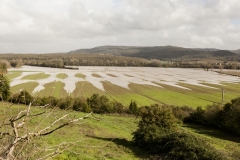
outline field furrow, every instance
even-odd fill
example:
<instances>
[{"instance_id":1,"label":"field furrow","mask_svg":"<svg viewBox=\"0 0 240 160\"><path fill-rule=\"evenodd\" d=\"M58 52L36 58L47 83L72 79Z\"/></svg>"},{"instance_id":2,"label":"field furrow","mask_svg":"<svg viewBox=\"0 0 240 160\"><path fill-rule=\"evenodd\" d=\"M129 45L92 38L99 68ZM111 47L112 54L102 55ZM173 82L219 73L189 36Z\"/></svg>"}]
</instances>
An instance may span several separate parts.
<instances>
[{"instance_id":1,"label":"field furrow","mask_svg":"<svg viewBox=\"0 0 240 160\"><path fill-rule=\"evenodd\" d=\"M85 75L81 73L76 73L75 76L76 77L84 79L86 78L86 75Z\"/></svg>"},{"instance_id":2,"label":"field furrow","mask_svg":"<svg viewBox=\"0 0 240 160\"><path fill-rule=\"evenodd\" d=\"M9 73L6 75L9 80L11 81L11 80L20 76L21 76L22 72L12 72L10 73Z\"/></svg>"},{"instance_id":3,"label":"field furrow","mask_svg":"<svg viewBox=\"0 0 240 160\"><path fill-rule=\"evenodd\" d=\"M40 73L36 73L38 74L33 74L22 77L22 80L35 80L46 79L51 76L49 75L51 74Z\"/></svg>"},{"instance_id":4,"label":"field furrow","mask_svg":"<svg viewBox=\"0 0 240 160\"><path fill-rule=\"evenodd\" d=\"M39 85L37 82L27 82L25 83L19 84L12 87L11 88L11 92L14 93L19 92L21 90L25 90L31 94L35 88Z\"/></svg>"},{"instance_id":5,"label":"field furrow","mask_svg":"<svg viewBox=\"0 0 240 160\"><path fill-rule=\"evenodd\" d=\"M158 84L163 87L162 88L149 85L144 85L132 83L130 83L129 86L130 89L140 94L142 94L155 100L161 102L165 104L176 105L178 106L187 105L194 107L196 107L202 105L204 106L212 103L205 100L200 99L193 96L189 96L184 93L185 92L187 92L187 90L180 88L175 87L163 84ZM181 92L182 90L182 94Z\"/></svg>"},{"instance_id":6,"label":"field furrow","mask_svg":"<svg viewBox=\"0 0 240 160\"><path fill-rule=\"evenodd\" d=\"M64 73L60 73L56 75L57 78L64 79L68 77L68 75Z\"/></svg>"},{"instance_id":7,"label":"field furrow","mask_svg":"<svg viewBox=\"0 0 240 160\"><path fill-rule=\"evenodd\" d=\"M236 97L240 96L240 81L239 77L215 73L217 72L209 72L202 70L190 69L168 68L130 67L79 67L79 70L69 70L54 68L45 68L39 67L25 66L19 69L10 70L8 76L11 81L11 85L17 85L21 83L26 83L32 80L36 81L39 85L34 91L39 91L40 96L54 96L59 98L70 95L70 96L77 97L81 96L86 98L92 96L92 94L97 93L101 95L105 95L128 106L131 100L133 100L137 102L139 106L157 103L164 104L176 105L180 106L185 105L191 106L195 108L198 106L204 106L214 103L222 103L222 87L224 90L224 101L225 103ZM46 88L42 90L44 83ZM61 82L53 82L57 80ZM15 90L16 87L12 89Z\"/></svg>"},{"instance_id":8,"label":"field furrow","mask_svg":"<svg viewBox=\"0 0 240 160\"><path fill-rule=\"evenodd\" d=\"M107 94L113 98L117 101L118 101L125 105L129 105L131 101L132 100L137 102L138 106L148 105L152 104L157 103L157 102L153 100L148 98L145 96L139 94L129 89L124 88L111 83L106 81L102 81L102 83Z\"/></svg>"},{"instance_id":9,"label":"field furrow","mask_svg":"<svg viewBox=\"0 0 240 160\"><path fill-rule=\"evenodd\" d=\"M99 94L100 95L105 95L107 94L103 91L95 87L90 83L86 81L80 81L76 83L76 88L72 93L71 95L74 97L89 97L93 95L95 93Z\"/></svg>"},{"instance_id":10,"label":"field furrow","mask_svg":"<svg viewBox=\"0 0 240 160\"><path fill-rule=\"evenodd\" d=\"M69 95L64 88L65 84L59 81L55 81L55 82L48 83L43 86L46 88L36 93L35 95L40 97L49 96L53 96L57 98L63 98Z\"/></svg>"}]
</instances>

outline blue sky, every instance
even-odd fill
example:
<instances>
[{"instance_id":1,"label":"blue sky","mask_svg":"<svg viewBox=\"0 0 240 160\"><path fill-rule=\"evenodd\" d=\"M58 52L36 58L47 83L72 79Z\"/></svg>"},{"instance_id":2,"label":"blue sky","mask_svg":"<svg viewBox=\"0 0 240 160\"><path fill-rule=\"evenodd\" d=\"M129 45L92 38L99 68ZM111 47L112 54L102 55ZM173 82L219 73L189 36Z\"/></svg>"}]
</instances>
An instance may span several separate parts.
<instances>
[{"instance_id":1,"label":"blue sky","mask_svg":"<svg viewBox=\"0 0 240 160\"><path fill-rule=\"evenodd\" d=\"M233 50L240 48L240 16L239 12L240 8L240 0L150 0L146 1L132 0L55 0L0 0L0 53L7 53L11 52L18 53L35 53L58 52L64 52L81 48L89 48L97 46L106 45L151 46L159 46L170 45L193 48L216 48Z\"/></svg>"}]
</instances>

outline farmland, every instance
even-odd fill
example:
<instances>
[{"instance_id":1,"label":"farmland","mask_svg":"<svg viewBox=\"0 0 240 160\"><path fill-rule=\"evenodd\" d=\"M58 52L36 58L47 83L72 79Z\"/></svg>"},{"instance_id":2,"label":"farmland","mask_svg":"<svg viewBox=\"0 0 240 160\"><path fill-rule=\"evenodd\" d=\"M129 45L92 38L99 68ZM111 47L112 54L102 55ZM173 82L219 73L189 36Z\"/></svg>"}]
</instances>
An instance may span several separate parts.
<instances>
[{"instance_id":1,"label":"farmland","mask_svg":"<svg viewBox=\"0 0 240 160\"><path fill-rule=\"evenodd\" d=\"M214 103L221 103L222 87L224 90L224 102L227 102L240 95L240 79L239 77L221 74L211 71L206 71L202 69L188 69L166 68L123 67L79 67L79 70L73 70L50 68L23 66L22 68L16 69L14 68L9 70L8 76L10 80L12 88L11 91L16 92L21 89L25 89L36 96L54 96L58 98L65 97L69 95L73 97L88 97L95 93L102 95L106 95L110 99L118 101L127 106L132 99L137 102L138 106L149 105L155 103L175 105L187 105L195 108L198 106L205 106Z\"/></svg>"},{"instance_id":2,"label":"farmland","mask_svg":"<svg viewBox=\"0 0 240 160\"><path fill-rule=\"evenodd\" d=\"M36 73L38 74L33 74L27 75L23 77L22 76L22 80L32 80L45 79L51 76L48 74L40 73Z\"/></svg>"},{"instance_id":3,"label":"farmland","mask_svg":"<svg viewBox=\"0 0 240 160\"><path fill-rule=\"evenodd\" d=\"M64 79L68 77L68 75L64 73L60 73L56 75L57 78Z\"/></svg>"}]
</instances>

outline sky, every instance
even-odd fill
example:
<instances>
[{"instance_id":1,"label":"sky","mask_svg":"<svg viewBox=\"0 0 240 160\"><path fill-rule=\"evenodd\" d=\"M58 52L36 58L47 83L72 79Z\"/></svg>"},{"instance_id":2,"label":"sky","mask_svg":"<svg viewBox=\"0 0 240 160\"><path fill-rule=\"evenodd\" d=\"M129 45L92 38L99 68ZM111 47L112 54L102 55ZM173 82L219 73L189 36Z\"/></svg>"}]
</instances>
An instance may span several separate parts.
<instances>
[{"instance_id":1,"label":"sky","mask_svg":"<svg viewBox=\"0 0 240 160\"><path fill-rule=\"evenodd\" d=\"M67 52L73 50L84 48L91 48L104 45L129 46L161 46L170 45L191 48L215 48L231 50L240 49L240 0L0 0L0 53L38 53Z\"/></svg>"}]
</instances>

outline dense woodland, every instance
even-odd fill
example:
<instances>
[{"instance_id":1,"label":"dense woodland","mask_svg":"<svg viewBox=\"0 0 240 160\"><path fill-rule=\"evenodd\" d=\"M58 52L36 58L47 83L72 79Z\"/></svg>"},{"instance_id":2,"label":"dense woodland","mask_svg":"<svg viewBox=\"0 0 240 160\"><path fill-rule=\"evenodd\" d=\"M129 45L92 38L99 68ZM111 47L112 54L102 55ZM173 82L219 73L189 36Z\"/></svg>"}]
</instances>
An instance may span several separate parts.
<instances>
[{"instance_id":1,"label":"dense woodland","mask_svg":"<svg viewBox=\"0 0 240 160\"><path fill-rule=\"evenodd\" d=\"M46 67L63 68L66 66L146 66L157 67L161 65L161 61L159 60L149 60L141 58L129 57L120 56L108 55L99 55L77 54L66 54L60 53L62 54L2 54L0 57L2 59L9 61L12 67L19 67L23 65L38 66Z\"/></svg>"},{"instance_id":2,"label":"dense woodland","mask_svg":"<svg viewBox=\"0 0 240 160\"><path fill-rule=\"evenodd\" d=\"M66 54L60 53L58 54L4 54L0 55L0 58L6 63L8 67L12 66L13 67L21 67L22 65L39 66L43 67L64 68L67 66L119 66L124 67L128 66L133 67L165 67L188 68L202 68L209 69L213 68L218 69L240 69L240 63L233 61L225 62L219 61L209 61L205 60L201 61L186 61L187 59L184 61L163 61L156 59L147 59L134 57L130 57L111 55L87 54Z\"/></svg>"}]
</instances>

